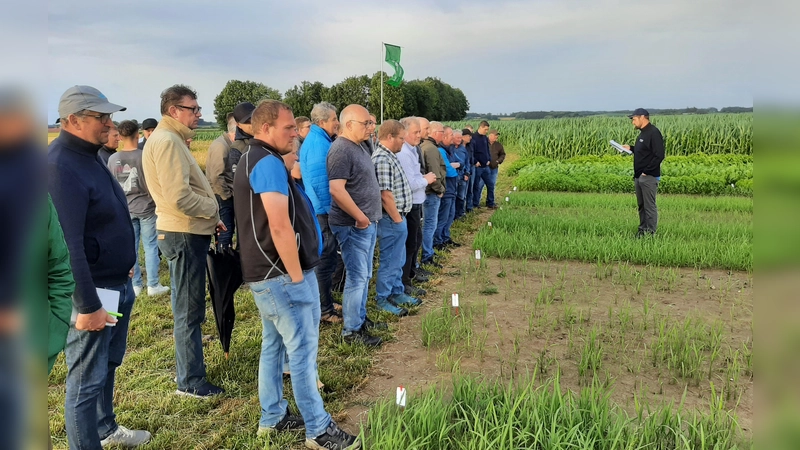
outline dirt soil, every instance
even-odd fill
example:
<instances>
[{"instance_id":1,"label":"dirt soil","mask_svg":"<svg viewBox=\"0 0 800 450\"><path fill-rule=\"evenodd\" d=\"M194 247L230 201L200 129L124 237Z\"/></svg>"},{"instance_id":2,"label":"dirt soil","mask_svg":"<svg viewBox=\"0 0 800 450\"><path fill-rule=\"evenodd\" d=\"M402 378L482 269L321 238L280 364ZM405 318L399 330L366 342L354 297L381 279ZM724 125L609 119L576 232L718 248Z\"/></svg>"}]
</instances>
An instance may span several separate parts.
<instances>
[{"instance_id":1,"label":"dirt soil","mask_svg":"<svg viewBox=\"0 0 800 450\"><path fill-rule=\"evenodd\" d=\"M611 398L633 415L635 398L654 407L663 402L683 403L686 408L707 412L713 383L718 394L722 388L729 393L725 407L735 412L744 431L751 434L753 415L752 364L743 364L735 380L728 369L735 357L752 360L753 274L715 270L655 268L623 264L605 265L576 262L519 260L484 258L479 268L471 246L474 234L460 235L463 246L447 253L443 269L423 287L429 291L418 314L400 320L393 341L384 344L366 381L352 399L343 423L349 429L357 429L357 423L365 423L369 407L378 399L393 399L398 386L406 387L410 397L437 383L445 383L452 378L453 362L437 364L437 357L446 352L456 360L459 373L507 379L541 369L537 383L560 372L562 388L578 391L587 384L587 377L580 377L578 369L582 350L592 329L597 330L603 350L602 364L596 375L612 388ZM688 317L722 329L722 350L710 367L707 354L700 380L691 381L675 376L663 362L653 363L651 346L659 322L668 326L684 322ZM423 316L445 305L450 305L451 293L459 293L461 308L472 308L474 336L483 335L485 340L482 353L475 345L449 348L423 347L421 324ZM480 224L489 220L492 210L481 209L473 222Z\"/></svg>"}]
</instances>

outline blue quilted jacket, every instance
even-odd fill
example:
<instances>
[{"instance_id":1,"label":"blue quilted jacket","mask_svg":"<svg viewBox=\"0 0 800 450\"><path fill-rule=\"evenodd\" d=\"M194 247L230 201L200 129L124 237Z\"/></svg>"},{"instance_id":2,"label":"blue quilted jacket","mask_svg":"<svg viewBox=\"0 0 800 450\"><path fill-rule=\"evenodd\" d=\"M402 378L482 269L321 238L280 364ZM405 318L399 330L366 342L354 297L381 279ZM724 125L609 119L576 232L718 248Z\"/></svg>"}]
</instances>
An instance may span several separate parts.
<instances>
[{"instance_id":1,"label":"blue quilted jacket","mask_svg":"<svg viewBox=\"0 0 800 450\"><path fill-rule=\"evenodd\" d=\"M316 215L328 214L331 206L331 199L326 161L332 141L327 132L315 124L313 124L300 149L300 168L306 192L311 200Z\"/></svg>"}]
</instances>

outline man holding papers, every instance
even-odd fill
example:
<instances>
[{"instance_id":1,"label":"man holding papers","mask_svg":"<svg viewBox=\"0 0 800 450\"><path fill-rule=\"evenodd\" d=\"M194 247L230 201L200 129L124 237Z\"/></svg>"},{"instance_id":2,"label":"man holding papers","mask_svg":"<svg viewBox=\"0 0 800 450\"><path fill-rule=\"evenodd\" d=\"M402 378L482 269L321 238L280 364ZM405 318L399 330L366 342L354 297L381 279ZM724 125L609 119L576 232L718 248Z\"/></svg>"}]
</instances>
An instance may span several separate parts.
<instances>
[{"instance_id":1,"label":"man holding papers","mask_svg":"<svg viewBox=\"0 0 800 450\"><path fill-rule=\"evenodd\" d=\"M640 220L640 224L636 236L638 238L648 235L652 235L656 233L658 218L658 212L656 204L656 193L661 174L660 165L665 156L664 144L662 134L649 120L649 111L638 107L630 117L634 126L640 133L633 148L635 190ZM631 150L631 145L624 145L625 150Z\"/></svg>"},{"instance_id":2,"label":"man holding papers","mask_svg":"<svg viewBox=\"0 0 800 450\"><path fill-rule=\"evenodd\" d=\"M65 352L68 371L66 382L65 420L70 449L84 449L99 450L108 444L134 448L150 440L150 432L129 430L116 423L113 405L115 370L121 363L125 353L130 315L135 298L130 273L136 259L133 229L124 192L98 155L101 146L107 142L113 113L126 110L121 106L113 104L97 89L87 86L72 86L61 96L58 109L62 129L59 136L51 143L48 153L48 187L62 226L76 286L73 298L73 318L69 328ZM118 319L110 313L122 314Z\"/></svg>"}]
</instances>

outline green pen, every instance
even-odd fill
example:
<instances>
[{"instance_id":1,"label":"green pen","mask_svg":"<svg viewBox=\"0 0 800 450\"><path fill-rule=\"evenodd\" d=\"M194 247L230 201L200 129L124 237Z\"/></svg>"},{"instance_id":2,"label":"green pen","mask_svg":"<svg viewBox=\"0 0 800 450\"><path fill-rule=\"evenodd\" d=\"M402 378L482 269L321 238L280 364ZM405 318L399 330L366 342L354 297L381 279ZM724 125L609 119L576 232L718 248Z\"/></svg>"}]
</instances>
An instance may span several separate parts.
<instances>
[{"instance_id":1,"label":"green pen","mask_svg":"<svg viewBox=\"0 0 800 450\"><path fill-rule=\"evenodd\" d=\"M113 316L113 317L122 318L123 316L124 315L116 312L107 312L107 314Z\"/></svg>"}]
</instances>

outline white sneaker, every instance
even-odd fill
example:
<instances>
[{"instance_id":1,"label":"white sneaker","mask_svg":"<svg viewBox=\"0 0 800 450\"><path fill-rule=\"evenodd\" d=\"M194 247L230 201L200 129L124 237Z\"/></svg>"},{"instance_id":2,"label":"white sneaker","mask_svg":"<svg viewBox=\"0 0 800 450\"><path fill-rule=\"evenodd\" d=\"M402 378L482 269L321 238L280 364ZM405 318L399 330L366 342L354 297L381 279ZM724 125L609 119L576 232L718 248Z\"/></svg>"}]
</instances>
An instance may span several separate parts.
<instances>
[{"instance_id":1,"label":"white sneaker","mask_svg":"<svg viewBox=\"0 0 800 450\"><path fill-rule=\"evenodd\" d=\"M104 447L112 445L117 445L129 448L137 447L150 441L151 437L151 433L143 430L130 430L120 425L119 425L116 431L101 441L101 445Z\"/></svg>"},{"instance_id":2,"label":"white sneaker","mask_svg":"<svg viewBox=\"0 0 800 450\"><path fill-rule=\"evenodd\" d=\"M133 288L135 296L138 297L141 293L143 288L139 286L134 286Z\"/></svg>"},{"instance_id":3,"label":"white sneaker","mask_svg":"<svg viewBox=\"0 0 800 450\"><path fill-rule=\"evenodd\" d=\"M170 291L170 287L165 286L158 284L160 285L158 285L154 287L148 287L147 290L149 296L155 296L167 293Z\"/></svg>"}]
</instances>

